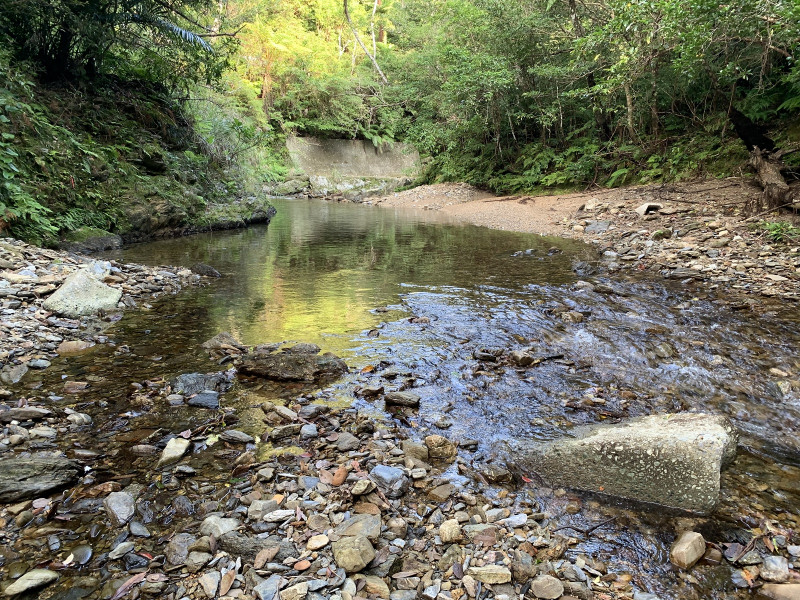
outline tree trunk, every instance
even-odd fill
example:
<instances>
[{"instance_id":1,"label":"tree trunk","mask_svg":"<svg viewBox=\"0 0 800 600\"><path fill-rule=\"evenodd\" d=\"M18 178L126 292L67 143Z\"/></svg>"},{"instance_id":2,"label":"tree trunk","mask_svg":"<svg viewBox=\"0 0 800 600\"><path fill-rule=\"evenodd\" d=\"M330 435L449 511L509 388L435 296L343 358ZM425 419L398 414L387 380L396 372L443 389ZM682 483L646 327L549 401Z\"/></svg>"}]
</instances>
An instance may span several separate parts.
<instances>
[{"instance_id":1,"label":"tree trunk","mask_svg":"<svg viewBox=\"0 0 800 600\"><path fill-rule=\"evenodd\" d=\"M627 129L631 142L635 142L637 138L634 123L634 104L632 92L629 83L624 83L623 88L625 93L626 101L627 123Z\"/></svg>"},{"instance_id":2,"label":"tree trunk","mask_svg":"<svg viewBox=\"0 0 800 600\"><path fill-rule=\"evenodd\" d=\"M375 55L371 54L363 42L356 28L351 19L348 4L348 0L343 0L344 15L352 31L354 37L356 41L371 61L375 69L379 75L383 83L387 84L388 80L379 66Z\"/></svg>"},{"instance_id":3,"label":"tree trunk","mask_svg":"<svg viewBox=\"0 0 800 600\"><path fill-rule=\"evenodd\" d=\"M792 189L785 180L781 172L784 165L780 159L781 153L772 154L763 152L758 147L754 147L751 152L749 164L756 170L756 179L763 189L764 209L774 209L791 206L796 198Z\"/></svg>"}]
</instances>

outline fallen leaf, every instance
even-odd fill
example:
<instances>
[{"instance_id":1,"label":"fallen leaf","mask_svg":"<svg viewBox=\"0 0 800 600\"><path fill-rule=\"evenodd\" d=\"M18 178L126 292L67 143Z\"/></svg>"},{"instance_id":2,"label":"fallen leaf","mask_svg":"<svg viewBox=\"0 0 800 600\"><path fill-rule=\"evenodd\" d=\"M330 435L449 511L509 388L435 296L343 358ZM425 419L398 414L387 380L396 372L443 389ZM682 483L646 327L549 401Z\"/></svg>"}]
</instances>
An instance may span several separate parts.
<instances>
[{"instance_id":1,"label":"fallen leaf","mask_svg":"<svg viewBox=\"0 0 800 600\"><path fill-rule=\"evenodd\" d=\"M276 556L280 548L279 545L271 548L266 548L258 552L255 558L254 563L254 568L259 569L263 568L264 566Z\"/></svg>"},{"instance_id":2,"label":"fallen leaf","mask_svg":"<svg viewBox=\"0 0 800 600\"><path fill-rule=\"evenodd\" d=\"M114 595L111 600L117 600L121 598L127 594L134 586L142 582L146 577L148 572L147 571L134 575L123 583Z\"/></svg>"},{"instance_id":3,"label":"fallen leaf","mask_svg":"<svg viewBox=\"0 0 800 600\"><path fill-rule=\"evenodd\" d=\"M341 486L345 481L349 472L344 464L338 468L334 474L332 479L331 484L336 487Z\"/></svg>"},{"instance_id":4,"label":"fallen leaf","mask_svg":"<svg viewBox=\"0 0 800 600\"><path fill-rule=\"evenodd\" d=\"M219 593L220 596L224 596L230 589L235 579L236 575L236 570L228 570L222 577L220 582Z\"/></svg>"}]
</instances>

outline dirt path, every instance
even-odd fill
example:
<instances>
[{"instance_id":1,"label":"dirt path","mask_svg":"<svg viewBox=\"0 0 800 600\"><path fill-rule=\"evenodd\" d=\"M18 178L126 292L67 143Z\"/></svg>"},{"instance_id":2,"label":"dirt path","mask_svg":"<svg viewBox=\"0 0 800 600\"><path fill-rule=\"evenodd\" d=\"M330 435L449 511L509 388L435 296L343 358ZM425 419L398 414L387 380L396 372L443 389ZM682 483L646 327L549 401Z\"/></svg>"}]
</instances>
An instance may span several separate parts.
<instances>
[{"instance_id":1,"label":"dirt path","mask_svg":"<svg viewBox=\"0 0 800 600\"><path fill-rule=\"evenodd\" d=\"M759 205L760 189L744 178L727 179L604 190L548 196L495 196L464 184L439 184L420 187L374 200L372 204L439 211L456 219L491 228L581 239L597 246L604 265L609 271L632 269L658 272L665 277L693 283L702 282L708 291L735 290L738 299L753 304L758 297L772 297L795 301L800 297L800 243L773 243L757 225L758 219L748 218L745 207ZM791 221L791 216L764 216L770 221ZM637 213L646 204L651 205L646 214Z\"/></svg>"}]
</instances>

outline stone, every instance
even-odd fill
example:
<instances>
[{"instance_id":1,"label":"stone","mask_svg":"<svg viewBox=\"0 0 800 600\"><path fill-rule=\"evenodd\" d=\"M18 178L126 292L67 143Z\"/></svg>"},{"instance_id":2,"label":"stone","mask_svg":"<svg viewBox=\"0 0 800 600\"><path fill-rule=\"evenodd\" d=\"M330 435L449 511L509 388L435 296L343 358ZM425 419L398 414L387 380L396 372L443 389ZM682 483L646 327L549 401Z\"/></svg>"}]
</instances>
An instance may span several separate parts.
<instances>
[{"instance_id":1,"label":"stone","mask_svg":"<svg viewBox=\"0 0 800 600\"><path fill-rule=\"evenodd\" d=\"M182 458L190 446L191 444L190 440L180 437L176 437L169 440L163 451L156 468L160 468L169 465L178 461Z\"/></svg>"},{"instance_id":2,"label":"stone","mask_svg":"<svg viewBox=\"0 0 800 600\"><path fill-rule=\"evenodd\" d=\"M127 492L119 491L121 492L113 492L106 497L103 502L105 509L114 526L119 527L124 525L133 517L135 509L135 502L133 497Z\"/></svg>"},{"instance_id":3,"label":"stone","mask_svg":"<svg viewBox=\"0 0 800 600\"><path fill-rule=\"evenodd\" d=\"M301 427L300 432L300 437L303 439L313 439L318 437L318 427L314 424L306 424Z\"/></svg>"},{"instance_id":4,"label":"stone","mask_svg":"<svg viewBox=\"0 0 800 600\"><path fill-rule=\"evenodd\" d=\"M281 582L281 576L276 574L271 576L266 580L255 586L253 590L259 600L274 600L278 594Z\"/></svg>"},{"instance_id":5,"label":"stone","mask_svg":"<svg viewBox=\"0 0 800 600\"><path fill-rule=\"evenodd\" d=\"M165 556L168 564L175 565L181 565L185 563L189 553L189 547L195 543L196 539L193 535L186 533L179 533L174 536L165 547Z\"/></svg>"},{"instance_id":6,"label":"stone","mask_svg":"<svg viewBox=\"0 0 800 600\"><path fill-rule=\"evenodd\" d=\"M210 390L204 390L188 399L187 404L190 406L204 408L212 410L219 409L220 405L218 392Z\"/></svg>"},{"instance_id":7,"label":"stone","mask_svg":"<svg viewBox=\"0 0 800 600\"><path fill-rule=\"evenodd\" d=\"M248 519L253 520L260 520L264 518L264 516L277 510L278 510L279 506L277 502L273 500L253 500L248 508L247 515Z\"/></svg>"},{"instance_id":8,"label":"stone","mask_svg":"<svg viewBox=\"0 0 800 600\"><path fill-rule=\"evenodd\" d=\"M122 290L108 286L100 281L85 268L72 273L56 291L45 300L42 306L46 310L70 318L78 318L83 316L96 314L101 311L110 311L115 309L122 296Z\"/></svg>"},{"instance_id":9,"label":"stone","mask_svg":"<svg viewBox=\"0 0 800 600\"><path fill-rule=\"evenodd\" d=\"M58 574L47 569L33 569L23 575L4 590L4 595L8 596L12 596L16 595L51 584L59 578Z\"/></svg>"},{"instance_id":10,"label":"stone","mask_svg":"<svg viewBox=\"0 0 800 600\"><path fill-rule=\"evenodd\" d=\"M0 381L9 385L17 384L28 372L28 367L24 364L20 364L18 365L6 365L0 372Z\"/></svg>"},{"instance_id":11,"label":"stone","mask_svg":"<svg viewBox=\"0 0 800 600\"><path fill-rule=\"evenodd\" d=\"M0 421L7 423L14 421L39 420L53 416L53 412L45 408L33 407L16 407L0 413Z\"/></svg>"},{"instance_id":12,"label":"stone","mask_svg":"<svg viewBox=\"0 0 800 600\"><path fill-rule=\"evenodd\" d=\"M444 502L450 497L455 489L455 485L447 483L436 487L428 492L428 497L432 500L439 503Z\"/></svg>"},{"instance_id":13,"label":"stone","mask_svg":"<svg viewBox=\"0 0 800 600\"><path fill-rule=\"evenodd\" d=\"M446 462L453 462L457 455L457 446L443 436L435 435L430 435L425 438L425 444L428 449L430 459L440 460Z\"/></svg>"},{"instance_id":14,"label":"stone","mask_svg":"<svg viewBox=\"0 0 800 600\"><path fill-rule=\"evenodd\" d=\"M121 558L134 549L135 543L131 541L127 541L119 544L112 549L108 554L108 558L111 560L115 560Z\"/></svg>"},{"instance_id":15,"label":"stone","mask_svg":"<svg viewBox=\"0 0 800 600\"><path fill-rule=\"evenodd\" d=\"M218 541L219 547L230 555L243 557L241 560L254 561L259 552L263 550L275 551L274 562L280 562L290 557L296 556L296 550L292 542L273 536L267 538L249 537L236 531L230 531L222 536Z\"/></svg>"},{"instance_id":16,"label":"stone","mask_svg":"<svg viewBox=\"0 0 800 600\"><path fill-rule=\"evenodd\" d=\"M200 527L200 534L205 535L212 536L218 539L227 533L235 530L239 527L240 523L238 520L231 518L224 518L216 515L212 515L205 518Z\"/></svg>"},{"instance_id":17,"label":"stone","mask_svg":"<svg viewBox=\"0 0 800 600\"><path fill-rule=\"evenodd\" d=\"M315 535L309 538L307 542L306 549L313 551L318 550L326 546L329 542L329 537L323 534L318 534L320 535Z\"/></svg>"},{"instance_id":18,"label":"stone","mask_svg":"<svg viewBox=\"0 0 800 600\"><path fill-rule=\"evenodd\" d=\"M239 342L233 335L228 332L221 332L212 338L201 344L201 347L206 350L238 350L243 352L246 351L246 347Z\"/></svg>"},{"instance_id":19,"label":"stone","mask_svg":"<svg viewBox=\"0 0 800 600\"><path fill-rule=\"evenodd\" d=\"M449 519L442 523L439 528L439 536L442 542L446 544L460 541L462 538L461 524L455 519Z\"/></svg>"},{"instance_id":20,"label":"stone","mask_svg":"<svg viewBox=\"0 0 800 600\"><path fill-rule=\"evenodd\" d=\"M511 571L506 567L498 565L488 565L481 567L469 567L466 573L476 580L488 584L496 584L509 583L511 580Z\"/></svg>"},{"instance_id":21,"label":"stone","mask_svg":"<svg viewBox=\"0 0 800 600\"><path fill-rule=\"evenodd\" d=\"M339 451L344 452L353 450L357 450L360 445L360 440L356 437L348 432L344 432L339 434L339 436L336 442L336 446Z\"/></svg>"},{"instance_id":22,"label":"stone","mask_svg":"<svg viewBox=\"0 0 800 600\"><path fill-rule=\"evenodd\" d=\"M354 496L358 496L368 494L375 490L377 486L372 480L368 479L361 479L356 482L351 489L351 494Z\"/></svg>"},{"instance_id":23,"label":"stone","mask_svg":"<svg viewBox=\"0 0 800 600\"><path fill-rule=\"evenodd\" d=\"M225 391L232 385L225 373L217 372L208 374L196 373L183 374L177 377L172 381L172 388L174 393L188 396L200 393L207 390L212 391L221 392Z\"/></svg>"},{"instance_id":24,"label":"stone","mask_svg":"<svg viewBox=\"0 0 800 600\"><path fill-rule=\"evenodd\" d=\"M61 355L67 355L78 354L95 346L94 342L82 340L67 340L60 343L56 350L57 353Z\"/></svg>"},{"instance_id":25,"label":"stone","mask_svg":"<svg viewBox=\"0 0 800 600\"><path fill-rule=\"evenodd\" d=\"M332 535L333 539L347 537L360 536L365 537L372 541L377 541L380 536L381 528L381 521L380 517L369 514L359 514L344 521L333 530Z\"/></svg>"},{"instance_id":26,"label":"stone","mask_svg":"<svg viewBox=\"0 0 800 600\"><path fill-rule=\"evenodd\" d=\"M191 272L201 276L218 278L222 276L219 271L212 267L206 264L197 262L190 267ZM223 333L208 341L214 340L223 335L227 335L231 337L230 334ZM205 344L209 342L207 342L202 345L205 347Z\"/></svg>"},{"instance_id":27,"label":"stone","mask_svg":"<svg viewBox=\"0 0 800 600\"><path fill-rule=\"evenodd\" d=\"M389 498L398 498L402 496L408 488L409 481L402 469L386 465L376 465L370 472L370 477L381 489Z\"/></svg>"},{"instance_id":28,"label":"stone","mask_svg":"<svg viewBox=\"0 0 800 600\"><path fill-rule=\"evenodd\" d=\"M404 453L409 457L426 463L429 459L428 447L424 444L410 440L403 440L401 447Z\"/></svg>"},{"instance_id":29,"label":"stone","mask_svg":"<svg viewBox=\"0 0 800 600\"><path fill-rule=\"evenodd\" d=\"M302 582L289 587L280 591L280 600L303 600L308 593L308 588L309 586L307 582Z\"/></svg>"},{"instance_id":30,"label":"stone","mask_svg":"<svg viewBox=\"0 0 800 600\"><path fill-rule=\"evenodd\" d=\"M564 592L564 586L556 577L546 575L540 575L533 579L530 590L536 598L548 600L553 600L559 598Z\"/></svg>"},{"instance_id":31,"label":"stone","mask_svg":"<svg viewBox=\"0 0 800 600\"><path fill-rule=\"evenodd\" d=\"M780 556L765 556L760 569L760 577L766 581L776 583L783 583L789 580L789 566L787 558Z\"/></svg>"},{"instance_id":32,"label":"stone","mask_svg":"<svg viewBox=\"0 0 800 600\"><path fill-rule=\"evenodd\" d=\"M698 413L682 413L647 416L612 425L599 425L577 428L573 432L573 436L547 443L512 443L508 461L524 471L536 474L552 487L564 487L654 504L706 515L715 508L719 499L721 469L731 463L735 455L738 435L729 421L721 416Z\"/></svg>"},{"instance_id":33,"label":"stone","mask_svg":"<svg viewBox=\"0 0 800 600\"><path fill-rule=\"evenodd\" d=\"M345 537L333 543L332 548L333 554L337 565L348 573L354 573L362 570L372 561L375 556L375 551L369 540L364 536L357 536L353 537Z\"/></svg>"},{"instance_id":34,"label":"stone","mask_svg":"<svg viewBox=\"0 0 800 600\"><path fill-rule=\"evenodd\" d=\"M780 584L770 583L764 585L758 589L757 598L764 600L800 600L800 584Z\"/></svg>"},{"instance_id":35,"label":"stone","mask_svg":"<svg viewBox=\"0 0 800 600\"><path fill-rule=\"evenodd\" d=\"M390 596L390 591L388 585L380 577L368 575L364 576L359 575L353 578L356 581L364 580L363 592L364 590L370 597L375 596L388 599Z\"/></svg>"},{"instance_id":36,"label":"stone","mask_svg":"<svg viewBox=\"0 0 800 600\"><path fill-rule=\"evenodd\" d=\"M210 571L201 576L198 580L207 598L211 599L216 598L217 592L218 591L221 578L221 574L217 571Z\"/></svg>"},{"instance_id":37,"label":"stone","mask_svg":"<svg viewBox=\"0 0 800 600\"><path fill-rule=\"evenodd\" d=\"M641 205L634 210L641 217L645 216L652 213L657 212L663 208L663 204L655 203L648 202Z\"/></svg>"},{"instance_id":38,"label":"stone","mask_svg":"<svg viewBox=\"0 0 800 600\"><path fill-rule=\"evenodd\" d=\"M220 434L220 439L227 442L245 444L252 443L255 441L253 437L241 431L237 430L226 430Z\"/></svg>"},{"instance_id":39,"label":"stone","mask_svg":"<svg viewBox=\"0 0 800 600\"><path fill-rule=\"evenodd\" d=\"M414 408L419 407L421 399L419 395L410 392L401 391L397 392L392 392L385 394L384 399L386 405L391 405L409 407Z\"/></svg>"},{"instance_id":40,"label":"stone","mask_svg":"<svg viewBox=\"0 0 800 600\"><path fill-rule=\"evenodd\" d=\"M198 573L204 566L210 562L213 557L210 553L195 551L191 551L184 562L186 569L189 573Z\"/></svg>"},{"instance_id":41,"label":"stone","mask_svg":"<svg viewBox=\"0 0 800 600\"><path fill-rule=\"evenodd\" d=\"M705 540L701 534L696 532L686 531L681 534L671 547L670 552L670 561L681 569L689 569L705 554L706 548Z\"/></svg>"},{"instance_id":42,"label":"stone","mask_svg":"<svg viewBox=\"0 0 800 600\"><path fill-rule=\"evenodd\" d=\"M243 374L278 381L300 381L317 382L337 378L347 371L347 366L343 360L331 353L327 353L320 355L308 353L282 352L274 354L255 354L245 357L239 367L239 372Z\"/></svg>"}]
</instances>

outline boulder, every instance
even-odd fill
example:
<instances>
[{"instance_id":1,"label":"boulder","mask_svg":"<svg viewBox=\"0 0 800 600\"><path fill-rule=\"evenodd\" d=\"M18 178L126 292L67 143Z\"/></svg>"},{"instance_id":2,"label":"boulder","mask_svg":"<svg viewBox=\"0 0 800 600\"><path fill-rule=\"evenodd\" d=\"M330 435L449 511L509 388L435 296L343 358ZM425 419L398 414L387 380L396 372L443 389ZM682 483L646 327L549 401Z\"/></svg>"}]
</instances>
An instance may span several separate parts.
<instances>
[{"instance_id":1,"label":"boulder","mask_svg":"<svg viewBox=\"0 0 800 600\"><path fill-rule=\"evenodd\" d=\"M100 281L86 269L81 269L68 276L64 282L43 304L44 309L69 318L78 318L82 316L95 314L101 311L107 311L114 310L122 296L122 290L108 286Z\"/></svg>"},{"instance_id":2,"label":"boulder","mask_svg":"<svg viewBox=\"0 0 800 600\"><path fill-rule=\"evenodd\" d=\"M176 437L169 440L156 467L158 468L169 465L178 461L182 458L189 448L191 444L190 440L180 437Z\"/></svg>"},{"instance_id":3,"label":"boulder","mask_svg":"<svg viewBox=\"0 0 800 600\"><path fill-rule=\"evenodd\" d=\"M293 351L288 351L274 354L256 354L246 357L238 368L241 373L266 379L281 381L303 381L314 382L338 377L347 371L347 366L343 360L331 353L327 353L320 355L313 353L305 353Z\"/></svg>"},{"instance_id":4,"label":"boulder","mask_svg":"<svg viewBox=\"0 0 800 600\"><path fill-rule=\"evenodd\" d=\"M510 445L512 451L508 461L528 474L535 473L548 484L648 503L700 514L707 514L715 508L719 499L721 469L729 464L735 456L738 435L730 422L724 417L699 413L651 415L616 425L597 425L575 429L573 437L542 444L515 443Z\"/></svg>"},{"instance_id":5,"label":"boulder","mask_svg":"<svg viewBox=\"0 0 800 600\"><path fill-rule=\"evenodd\" d=\"M35 458L4 458L0 463L0 502L5 503L46 496L75 482L83 472L82 467L76 462L63 458Z\"/></svg>"}]
</instances>

